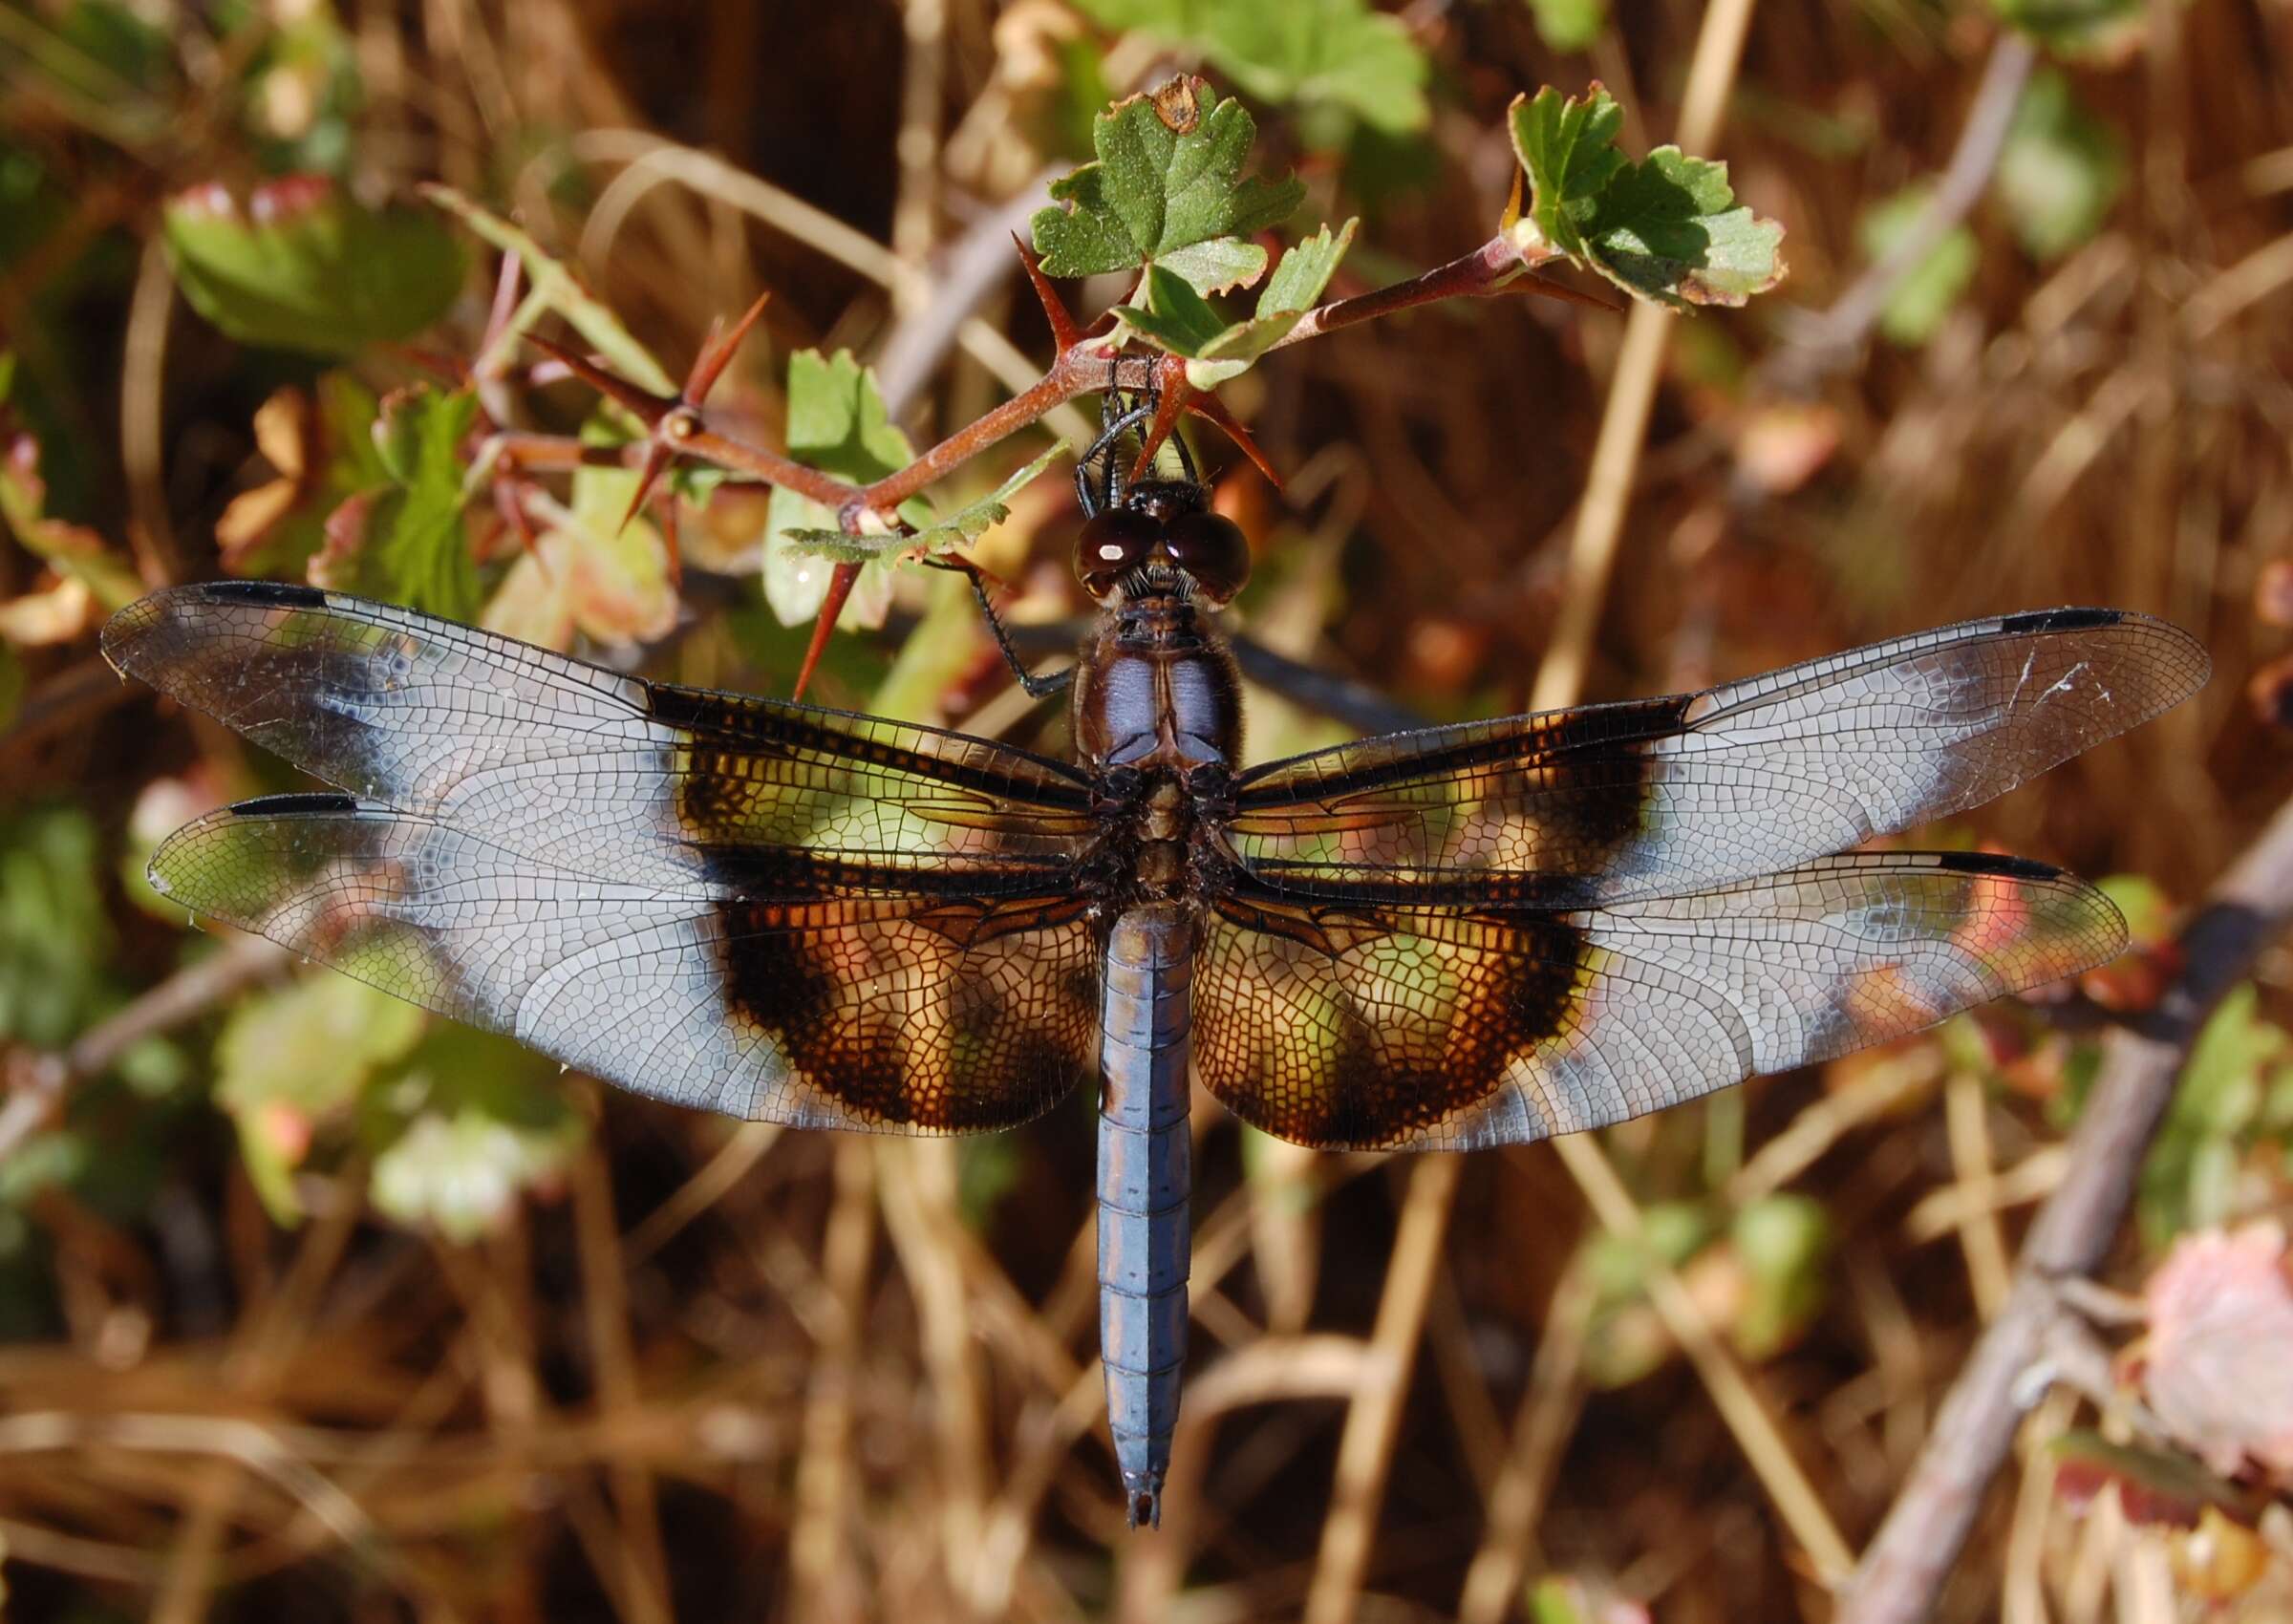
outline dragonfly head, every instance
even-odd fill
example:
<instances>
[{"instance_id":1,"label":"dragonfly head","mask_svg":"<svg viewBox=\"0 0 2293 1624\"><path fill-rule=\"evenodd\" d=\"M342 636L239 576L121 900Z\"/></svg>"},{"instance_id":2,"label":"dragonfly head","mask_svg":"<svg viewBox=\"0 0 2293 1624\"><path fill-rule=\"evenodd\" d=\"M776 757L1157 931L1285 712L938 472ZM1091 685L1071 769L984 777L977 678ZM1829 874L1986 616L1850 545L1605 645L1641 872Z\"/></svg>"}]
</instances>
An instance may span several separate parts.
<instances>
[{"instance_id":1,"label":"dragonfly head","mask_svg":"<svg viewBox=\"0 0 2293 1624\"><path fill-rule=\"evenodd\" d=\"M1224 606L1247 581L1250 560L1246 538L1234 522L1206 508L1202 487L1190 481L1152 481L1133 484L1122 505L1105 509L1086 521L1078 537L1074 561L1078 578L1094 600L1110 607L1127 599L1174 594Z\"/></svg>"}]
</instances>

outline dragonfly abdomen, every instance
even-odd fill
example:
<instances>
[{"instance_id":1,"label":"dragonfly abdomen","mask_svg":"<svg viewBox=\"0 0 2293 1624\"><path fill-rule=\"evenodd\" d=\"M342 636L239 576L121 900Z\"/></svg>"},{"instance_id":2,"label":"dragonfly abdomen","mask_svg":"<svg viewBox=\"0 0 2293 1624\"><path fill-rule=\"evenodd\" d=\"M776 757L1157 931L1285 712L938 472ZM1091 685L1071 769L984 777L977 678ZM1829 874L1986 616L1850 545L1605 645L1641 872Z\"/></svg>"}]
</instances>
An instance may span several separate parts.
<instances>
[{"instance_id":1,"label":"dragonfly abdomen","mask_svg":"<svg viewBox=\"0 0 2293 1624\"><path fill-rule=\"evenodd\" d=\"M1194 930L1190 909L1179 903L1149 903L1124 910L1112 925L1104 960L1098 1175L1102 1347L1112 1432L1131 1526L1159 1523L1161 1494L1178 1407L1187 1335L1191 1170L1188 1118L1190 1005Z\"/></svg>"}]
</instances>

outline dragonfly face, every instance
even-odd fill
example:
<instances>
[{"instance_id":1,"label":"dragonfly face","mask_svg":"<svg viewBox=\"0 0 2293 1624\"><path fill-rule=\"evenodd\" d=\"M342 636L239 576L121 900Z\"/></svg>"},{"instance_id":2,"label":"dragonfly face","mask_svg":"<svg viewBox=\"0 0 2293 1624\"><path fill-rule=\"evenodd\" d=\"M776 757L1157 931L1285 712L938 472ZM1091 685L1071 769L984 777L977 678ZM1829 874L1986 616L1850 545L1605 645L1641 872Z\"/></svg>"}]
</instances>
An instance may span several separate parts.
<instances>
[{"instance_id":1,"label":"dragonfly face","mask_svg":"<svg viewBox=\"0 0 2293 1624\"><path fill-rule=\"evenodd\" d=\"M316 588L238 581L168 589L121 611L103 633L109 659L335 787L225 807L171 836L150 865L162 892L442 1014L498 1031L631 1090L698 1108L804 1126L937 1134L1012 1127L1091 1081L1100 1091L1100 1271L1110 1417L1133 1522L1156 1517L1185 1346L1189 1078L1255 1127L1312 1146L1447 1149L1510 1144L1600 1125L1914 1031L1975 1004L2081 971L2123 947L2123 922L2098 890L2046 865L1972 853L1854 852L1863 842L1978 804L2185 698L2207 675L2204 652L2174 627L2123 611L2068 609L1971 621L1689 694L1396 734L1242 769L1238 685L1208 611L1240 586L1248 554L1189 490L1118 484L1104 465L1076 564L1104 610L1076 668L1076 765L944 731L760 698L647 683L471 628Z\"/></svg>"}]
</instances>

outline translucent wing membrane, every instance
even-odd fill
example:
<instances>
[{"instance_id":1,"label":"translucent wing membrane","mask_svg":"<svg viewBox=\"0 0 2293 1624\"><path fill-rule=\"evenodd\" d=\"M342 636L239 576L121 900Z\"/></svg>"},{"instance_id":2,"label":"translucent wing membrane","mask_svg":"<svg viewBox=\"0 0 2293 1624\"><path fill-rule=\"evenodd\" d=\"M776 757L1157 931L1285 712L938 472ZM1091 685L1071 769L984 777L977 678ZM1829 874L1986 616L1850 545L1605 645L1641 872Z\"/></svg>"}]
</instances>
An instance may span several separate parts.
<instances>
[{"instance_id":1,"label":"translucent wing membrane","mask_svg":"<svg viewBox=\"0 0 2293 1624\"><path fill-rule=\"evenodd\" d=\"M789 872L772 888L738 891L701 879L678 886L608 883L561 871L439 821L340 795L277 796L215 812L176 833L155 854L151 875L167 895L434 1011L510 1036L582 1070L674 1103L799 1125L942 1133L1004 1127L1039 1114L1092 1070L1097 1006L1097 941L1071 897L900 895L842 885L831 868Z\"/></svg>"},{"instance_id":2,"label":"translucent wing membrane","mask_svg":"<svg viewBox=\"0 0 2293 1624\"><path fill-rule=\"evenodd\" d=\"M1002 1127L1036 1115L1092 1069L1098 960L1072 870L1098 835L1085 779L1069 768L983 740L818 709L647 683L457 624L307 588L225 582L167 591L122 611L103 635L111 661L350 794L272 798L224 810L177 833L153 859L154 881L192 908L260 932L425 1007L489 1028L641 1093L722 1112L791 1123L937 1132Z\"/></svg>"},{"instance_id":3,"label":"translucent wing membrane","mask_svg":"<svg viewBox=\"0 0 2293 1624\"><path fill-rule=\"evenodd\" d=\"M1060 875L1095 833L1086 778L1061 763L951 733L765 699L652 684L435 617L306 588L236 581L175 588L130 607L106 627L103 650L116 667L210 715L304 770L354 795L485 833L489 840L564 870L613 882L675 885L701 874L712 854L785 847L903 869Z\"/></svg>"},{"instance_id":4,"label":"translucent wing membrane","mask_svg":"<svg viewBox=\"0 0 2293 1624\"><path fill-rule=\"evenodd\" d=\"M1458 1149L1516 1143L1603 1125L1700 1096L1750 1076L1821 1060L1925 1027L1965 1008L2079 972L2123 950L2124 923L2096 888L2041 864L1972 855L1869 854L1829 858L1778 874L1580 911L1300 908L1272 891L1230 898L1209 921L1197 974L1193 1035L1198 1079L1235 1115L1270 1133L1315 1146Z\"/></svg>"},{"instance_id":5,"label":"translucent wing membrane","mask_svg":"<svg viewBox=\"0 0 2293 1624\"><path fill-rule=\"evenodd\" d=\"M2210 663L2196 640L2166 623L2116 610L2063 609L1977 621L1869 647L1689 695L1578 709L1374 738L1256 768L1239 779L1230 840L1242 864L1266 883L1320 898L1391 898L1396 884L1431 883L1422 899L1566 907L1650 895L1770 872L1978 804L2174 705L2204 683Z\"/></svg>"}]
</instances>

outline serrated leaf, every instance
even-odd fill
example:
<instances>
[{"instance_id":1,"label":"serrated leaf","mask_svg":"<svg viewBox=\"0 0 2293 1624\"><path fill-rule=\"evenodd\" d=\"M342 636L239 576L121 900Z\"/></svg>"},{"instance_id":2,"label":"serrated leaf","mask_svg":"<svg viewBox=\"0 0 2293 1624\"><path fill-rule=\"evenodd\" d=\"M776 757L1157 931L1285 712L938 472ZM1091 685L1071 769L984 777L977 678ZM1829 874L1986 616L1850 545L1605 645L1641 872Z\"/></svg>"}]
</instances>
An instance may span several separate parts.
<instances>
[{"instance_id":1,"label":"serrated leaf","mask_svg":"<svg viewBox=\"0 0 2293 1624\"><path fill-rule=\"evenodd\" d=\"M1980 249L1972 231L1961 224L1943 235L1921 260L1899 281L1880 314L1879 331L1890 341L1912 349L1922 345L1932 337L1964 291L1979 265ZM1929 188L1922 183L1899 191L1868 211L1858 228L1859 245L1873 261L1882 260L1916 224L1926 206Z\"/></svg>"},{"instance_id":2,"label":"serrated leaf","mask_svg":"<svg viewBox=\"0 0 2293 1624\"><path fill-rule=\"evenodd\" d=\"M1736 204L1725 164L1692 157L1667 144L1635 165L1615 147L1622 111L1597 83L1584 98L1564 98L1550 87L1513 103L1509 120L1517 155L1529 176L1530 204L1512 231L1525 255L1556 249L1639 298L1681 308L1704 305L1739 306L1780 282L1782 226Z\"/></svg>"},{"instance_id":3,"label":"serrated leaf","mask_svg":"<svg viewBox=\"0 0 2293 1624\"><path fill-rule=\"evenodd\" d=\"M1318 298L1348 248L1360 222L1351 218L1334 238L1327 225L1286 252L1261 294L1254 316L1228 328L1200 346L1187 367L1188 381L1195 388L1209 392L1242 373L1287 336Z\"/></svg>"},{"instance_id":4,"label":"serrated leaf","mask_svg":"<svg viewBox=\"0 0 2293 1624\"><path fill-rule=\"evenodd\" d=\"M424 384L395 392L383 400L371 437L388 483L342 503L329 521L327 545L311 563L312 583L403 604L439 615L466 621L477 616L482 590L461 519L467 494L461 447L475 422L479 404L471 390L443 391Z\"/></svg>"},{"instance_id":5,"label":"serrated leaf","mask_svg":"<svg viewBox=\"0 0 2293 1624\"><path fill-rule=\"evenodd\" d=\"M221 185L201 185L169 200L162 212L162 232L179 285L192 307L225 334L246 343L329 354L346 354L375 343L409 339L442 317L461 288L465 268L461 247L436 216L411 207L368 210L324 177L296 176L258 186L244 208Z\"/></svg>"},{"instance_id":6,"label":"serrated leaf","mask_svg":"<svg viewBox=\"0 0 2293 1624\"><path fill-rule=\"evenodd\" d=\"M2106 219L2123 188L2126 165L2117 133L2090 114L2079 100L2068 77L2057 70L2044 67L2032 75L2019 104L1993 180L1993 196L2003 207L2025 250L2041 263L2056 260L2091 238Z\"/></svg>"},{"instance_id":7,"label":"serrated leaf","mask_svg":"<svg viewBox=\"0 0 2293 1624\"><path fill-rule=\"evenodd\" d=\"M458 218L474 233L500 251L519 257L531 288L492 350L478 359L472 370L487 376L499 353L514 346L544 311L554 310L563 317L613 372L655 395L674 395L677 388L660 365L625 327L611 310L589 291L576 275L521 228L488 211L452 187L431 182L418 188L423 197Z\"/></svg>"},{"instance_id":8,"label":"serrated leaf","mask_svg":"<svg viewBox=\"0 0 2293 1624\"><path fill-rule=\"evenodd\" d=\"M1176 80L1157 91L1118 103L1093 122L1095 160L1051 184L1055 205L1038 212L1032 223L1034 244L1048 274L1076 276L1130 270L1179 256L1171 269L1205 290L1246 279L1240 247L1201 248L1216 240L1242 237L1280 222L1303 200L1303 185L1292 177L1275 183L1240 175L1254 137L1254 123L1237 99L1217 100L1205 81Z\"/></svg>"},{"instance_id":9,"label":"serrated leaf","mask_svg":"<svg viewBox=\"0 0 2293 1624\"><path fill-rule=\"evenodd\" d=\"M46 449L31 432L17 428L11 415L0 410L0 516L26 549L51 565L59 574L80 582L107 610L119 609L142 595L144 585L132 567L93 529L48 513L48 485L42 471Z\"/></svg>"}]
</instances>

